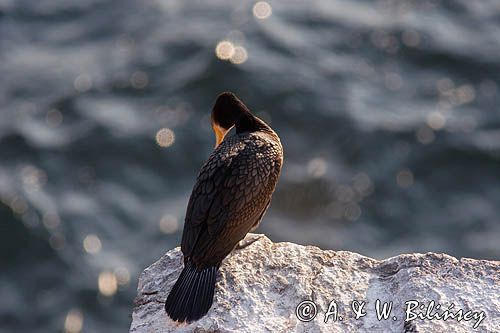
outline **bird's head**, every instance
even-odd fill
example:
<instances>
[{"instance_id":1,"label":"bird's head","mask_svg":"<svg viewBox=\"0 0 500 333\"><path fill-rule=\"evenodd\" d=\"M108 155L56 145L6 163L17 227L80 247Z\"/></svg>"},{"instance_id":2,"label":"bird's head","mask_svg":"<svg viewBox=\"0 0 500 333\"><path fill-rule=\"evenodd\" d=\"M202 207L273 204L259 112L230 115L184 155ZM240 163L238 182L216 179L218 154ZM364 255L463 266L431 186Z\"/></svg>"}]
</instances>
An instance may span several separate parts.
<instances>
[{"instance_id":1,"label":"bird's head","mask_svg":"<svg viewBox=\"0 0 500 333\"><path fill-rule=\"evenodd\" d=\"M231 92L225 92L220 94L217 98L211 114L211 123L216 139L216 143L215 147L217 147L223 140L228 131L234 126L236 122L242 115L251 113L239 98Z\"/></svg>"}]
</instances>

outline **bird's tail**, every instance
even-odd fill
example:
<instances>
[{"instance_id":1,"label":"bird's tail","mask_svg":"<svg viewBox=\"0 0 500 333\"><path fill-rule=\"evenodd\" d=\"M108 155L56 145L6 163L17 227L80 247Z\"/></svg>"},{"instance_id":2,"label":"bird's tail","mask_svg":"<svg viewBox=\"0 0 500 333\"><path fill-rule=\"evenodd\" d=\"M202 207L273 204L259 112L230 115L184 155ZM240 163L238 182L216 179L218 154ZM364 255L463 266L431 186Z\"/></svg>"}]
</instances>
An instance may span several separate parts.
<instances>
[{"instance_id":1,"label":"bird's tail","mask_svg":"<svg viewBox=\"0 0 500 333\"><path fill-rule=\"evenodd\" d=\"M198 271L194 263L188 261L169 294L165 303L165 310L172 320L183 322L191 322L199 319L207 313L213 303L216 275L218 267L214 266Z\"/></svg>"}]
</instances>

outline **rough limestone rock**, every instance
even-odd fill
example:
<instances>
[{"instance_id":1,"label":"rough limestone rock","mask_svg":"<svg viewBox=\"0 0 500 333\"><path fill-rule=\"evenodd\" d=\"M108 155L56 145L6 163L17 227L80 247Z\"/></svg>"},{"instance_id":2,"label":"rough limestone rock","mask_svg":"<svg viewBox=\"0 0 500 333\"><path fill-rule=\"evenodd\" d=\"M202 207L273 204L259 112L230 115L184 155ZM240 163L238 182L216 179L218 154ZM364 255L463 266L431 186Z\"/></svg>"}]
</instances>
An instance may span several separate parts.
<instances>
[{"instance_id":1,"label":"rough limestone rock","mask_svg":"<svg viewBox=\"0 0 500 333\"><path fill-rule=\"evenodd\" d=\"M196 332L500 332L500 262L469 259L457 259L445 254L406 254L380 261L345 251L325 251L313 246L302 246L290 243L274 243L262 235L260 239L243 249L234 251L222 264L217 282L214 303L207 315L198 321L190 324L181 324L171 321L164 311L164 300L182 270L182 254L179 248L169 251L159 260L144 271L140 277L130 333L174 332ZM377 300L381 311L385 302L394 302L388 319L378 320L376 308ZM436 313L443 314L445 309L457 317L435 318ZM304 303L297 309L297 305L306 300L316 303L316 316L312 319L314 307L309 303ZM425 318L405 321L406 315L410 319L419 312ZM356 319L353 308L364 315ZM436 303L427 316L426 311L431 305L431 301ZM325 324L325 315L330 307L331 314ZM420 306L411 308L418 301ZM461 311L462 319L458 320Z\"/></svg>"}]
</instances>

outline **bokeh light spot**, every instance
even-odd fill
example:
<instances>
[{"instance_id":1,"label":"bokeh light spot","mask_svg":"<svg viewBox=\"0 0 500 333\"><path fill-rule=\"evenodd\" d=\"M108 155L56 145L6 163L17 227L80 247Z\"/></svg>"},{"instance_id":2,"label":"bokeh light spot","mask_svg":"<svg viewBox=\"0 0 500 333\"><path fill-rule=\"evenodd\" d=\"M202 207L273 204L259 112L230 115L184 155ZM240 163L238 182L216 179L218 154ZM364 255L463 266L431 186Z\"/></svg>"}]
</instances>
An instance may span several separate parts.
<instances>
[{"instance_id":1,"label":"bokeh light spot","mask_svg":"<svg viewBox=\"0 0 500 333\"><path fill-rule=\"evenodd\" d=\"M10 205L11 208L14 213L20 215L24 214L27 210L28 209L28 205L24 199L25 198L23 198L19 196L16 196L11 200Z\"/></svg>"},{"instance_id":2,"label":"bokeh light spot","mask_svg":"<svg viewBox=\"0 0 500 333\"><path fill-rule=\"evenodd\" d=\"M90 254L95 254L99 253L102 247L102 244L100 240L97 236L93 234L89 234L84 238L83 245L86 252Z\"/></svg>"},{"instance_id":3,"label":"bokeh light spot","mask_svg":"<svg viewBox=\"0 0 500 333\"><path fill-rule=\"evenodd\" d=\"M402 40L405 45L411 47L417 47L420 43L420 34L417 32L413 30L406 30L408 31L404 31L402 35Z\"/></svg>"},{"instance_id":4,"label":"bokeh light spot","mask_svg":"<svg viewBox=\"0 0 500 333\"><path fill-rule=\"evenodd\" d=\"M256 18L261 19L265 19L269 18L272 14L272 8L269 3L268 3L264 1L258 1L253 7L253 14Z\"/></svg>"},{"instance_id":5,"label":"bokeh light spot","mask_svg":"<svg viewBox=\"0 0 500 333\"><path fill-rule=\"evenodd\" d=\"M435 134L433 130L427 126L423 126L417 130L416 135L418 141L423 144L428 144L432 143L435 139Z\"/></svg>"},{"instance_id":6,"label":"bokeh light spot","mask_svg":"<svg viewBox=\"0 0 500 333\"><path fill-rule=\"evenodd\" d=\"M384 85L385 83L386 88L392 91L396 91L401 89L403 82L403 81L400 75L396 73L386 73L384 80Z\"/></svg>"},{"instance_id":7,"label":"bokeh light spot","mask_svg":"<svg viewBox=\"0 0 500 333\"><path fill-rule=\"evenodd\" d=\"M48 212L43 215L43 222L44 226L48 229L54 229L60 225L60 219L57 213L53 212Z\"/></svg>"},{"instance_id":8,"label":"bokeh light spot","mask_svg":"<svg viewBox=\"0 0 500 333\"><path fill-rule=\"evenodd\" d=\"M217 57L222 60L229 60L233 55L235 51L234 45L229 41L225 40L220 42L219 42L216 47L215 52Z\"/></svg>"},{"instance_id":9,"label":"bokeh light spot","mask_svg":"<svg viewBox=\"0 0 500 333\"><path fill-rule=\"evenodd\" d=\"M429 127L435 130L437 130L441 129L445 126L446 122L446 120L443 114L439 112L432 112L428 114L427 119L427 123Z\"/></svg>"},{"instance_id":10,"label":"bokeh light spot","mask_svg":"<svg viewBox=\"0 0 500 333\"><path fill-rule=\"evenodd\" d=\"M143 89L148 86L149 82L149 78L146 72L138 71L138 72L134 72L131 77L130 80L131 85L136 89Z\"/></svg>"},{"instance_id":11,"label":"bokeh light spot","mask_svg":"<svg viewBox=\"0 0 500 333\"><path fill-rule=\"evenodd\" d=\"M407 169L403 169L398 172L396 178L397 183L400 187L405 188L411 187L413 185L414 181L413 173L409 170Z\"/></svg>"},{"instance_id":12,"label":"bokeh light spot","mask_svg":"<svg viewBox=\"0 0 500 333\"><path fill-rule=\"evenodd\" d=\"M234 48L234 51L232 57L231 55L230 61L235 64L241 64L247 61L248 56L247 52L245 48L241 46L238 46Z\"/></svg>"},{"instance_id":13,"label":"bokeh light spot","mask_svg":"<svg viewBox=\"0 0 500 333\"><path fill-rule=\"evenodd\" d=\"M99 274L98 281L98 287L101 294L108 297L113 295L116 293L118 285L117 279L114 273L112 272L104 271Z\"/></svg>"},{"instance_id":14,"label":"bokeh light spot","mask_svg":"<svg viewBox=\"0 0 500 333\"><path fill-rule=\"evenodd\" d=\"M472 102L475 98L476 96L475 89L472 85L468 84L459 87L456 92L457 96L457 98L460 104L466 104Z\"/></svg>"},{"instance_id":15,"label":"bokeh light spot","mask_svg":"<svg viewBox=\"0 0 500 333\"><path fill-rule=\"evenodd\" d=\"M63 116L61 112L59 110L53 109L47 112L45 119L47 125L52 128L56 128L56 127L60 126L63 120Z\"/></svg>"},{"instance_id":16,"label":"bokeh light spot","mask_svg":"<svg viewBox=\"0 0 500 333\"><path fill-rule=\"evenodd\" d=\"M373 183L369 176L365 173L364 172L360 172L353 177L353 187L355 191L364 196L366 196L372 193L374 189Z\"/></svg>"},{"instance_id":17,"label":"bokeh light spot","mask_svg":"<svg viewBox=\"0 0 500 333\"><path fill-rule=\"evenodd\" d=\"M64 332L67 333L78 333L82 330L84 317L81 311L77 309L71 309L67 314L64 324Z\"/></svg>"},{"instance_id":18,"label":"bokeh light spot","mask_svg":"<svg viewBox=\"0 0 500 333\"><path fill-rule=\"evenodd\" d=\"M47 174L42 170L32 165L26 165L20 168L20 175L22 179L24 187L26 191L39 190L47 181Z\"/></svg>"},{"instance_id":19,"label":"bokeh light spot","mask_svg":"<svg viewBox=\"0 0 500 333\"><path fill-rule=\"evenodd\" d=\"M81 74L76 77L74 81L74 88L79 92L85 92L92 88L92 80L90 76L86 74Z\"/></svg>"},{"instance_id":20,"label":"bokeh light spot","mask_svg":"<svg viewBox=\"0 0 500 333\"><path fill-rule=\"evenodd\" d=\"M166 234L171 234L177 231L178 229L178 221L176 217L172 215L166 214L160 219L159 224L160 231Z\"/></svg>"},{"instance_id":21,"label":"bokeh light spot","mask_svg":"<svg viewBox=\"0 0 500 333\"><path fill-rule=\"evenodd\" d=\"M55 232L50 236L49 241L50 246L55 250L61 250L65 247L66 241L64 234L63 234L60 232Z\"/></svg>"},{"instance_id":22,"label":"bokeh light spot","mask_svg":"<svg viewBox=\"0 0 500 333\"><path fill-rule=\"evenodd\" d=\"M322 158L315 158L311 160L310 160L307 166L307 170L309 174L313 177L317 178L321 177L325 175L327 169L327 165L326 161Z\"/></svg>"},{"instance_id":23,"label":"bokeh light spot","mask_svg":"<svg viewBox=\"0 0 500 333\"><path fill-rule=\"evenodd\" d=\"M161 147L168 147L172 145L174 143L175 139L175 135L173 131L171 129L167 128L161 128L156 134L156 140L157 144Z\"/></svg>"},{"instance_id":24,"label":"bokeh light spot","mask_svg":"<svg viewBox=\"0 0 500 333\"><path fill-rule=\"evenodd\" d=\"M123 267L120 267L114 270L115 277L116 275L117 283L120 285L128 285L130 281L130 273L127 268Z\"/></svg>"}]
</instances>

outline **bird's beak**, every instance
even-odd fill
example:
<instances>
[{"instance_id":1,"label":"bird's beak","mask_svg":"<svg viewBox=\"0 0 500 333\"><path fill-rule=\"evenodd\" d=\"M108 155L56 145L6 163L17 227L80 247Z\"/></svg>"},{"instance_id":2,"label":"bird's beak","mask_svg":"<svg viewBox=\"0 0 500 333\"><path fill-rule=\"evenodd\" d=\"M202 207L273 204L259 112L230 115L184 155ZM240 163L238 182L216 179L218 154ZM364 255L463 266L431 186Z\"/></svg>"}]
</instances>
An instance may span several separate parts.
<instances>
[{"instance_id":1,"label":"bird's beak","mask_svg":"<svg viewBox=\"0 0 500 333\"><path fill-rule=\"evenodd\" d=\"M216 148L223 140L225 136L228 131L214 122L212 122L212 126L216 139L216 143L214 148Z\"/></svg>"}]
</instances>

